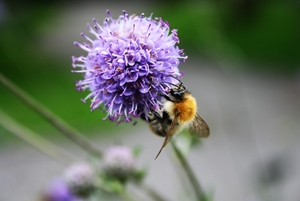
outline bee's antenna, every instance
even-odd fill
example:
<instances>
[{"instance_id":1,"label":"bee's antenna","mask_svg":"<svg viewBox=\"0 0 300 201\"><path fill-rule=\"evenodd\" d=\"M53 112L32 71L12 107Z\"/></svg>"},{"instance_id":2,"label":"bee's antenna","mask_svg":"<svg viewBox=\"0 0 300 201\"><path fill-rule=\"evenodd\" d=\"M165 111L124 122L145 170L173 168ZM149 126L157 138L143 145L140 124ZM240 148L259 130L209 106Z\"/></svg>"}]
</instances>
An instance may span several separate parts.
<instances>
[{"instance_id":1,"label":"bee's antenna","mask_svg":"<svg viewBox=\"0 0 300 201\"><path fill-rule=\"evenodd\" d=\"M182 84L184 83L180 82L180 85L177 85L170 82L165 82L163 83L167 83L174 86L175 87L179 90L181 86L182 87L183 87L184 90L186 90L186 87Z\"/></svg>"},{"instance_id":2,"label":"bee's antenna","mask_svg":"<svg viewBox=\"0 0 300 201\"><path fill-rule=\"evenodd\" d=\"M167 75L166 77L170 77L178 81L180 84L179 86L169 82L165 82L171 84L173 84L171 85L178 87L176 88L180 88L182 85L185 89L185 86L184 86L182 81L175 77L171 75Z\"/></svg>"},{"instance_id":3,"label":"bee's antenna","mask_svg":"<svg viewBox=\"0 0 300 201\"><path fill-rule=\"evenodd\" d=\"M166 75L166 77L170 77L175 79L179 82L181 83L183 82L176 77L172 75Z\"/></svg>"},{"instance_id":4,"label":"bee's antenna","mask_svg":"<svg viewBox=\"0 0 300 201\"><path fill-rule=\"evenodd\" d=\"M179 86L170 82L164 82L162 83L167 83L176 87L177 87Z\"/></svg>"}]
</instances>

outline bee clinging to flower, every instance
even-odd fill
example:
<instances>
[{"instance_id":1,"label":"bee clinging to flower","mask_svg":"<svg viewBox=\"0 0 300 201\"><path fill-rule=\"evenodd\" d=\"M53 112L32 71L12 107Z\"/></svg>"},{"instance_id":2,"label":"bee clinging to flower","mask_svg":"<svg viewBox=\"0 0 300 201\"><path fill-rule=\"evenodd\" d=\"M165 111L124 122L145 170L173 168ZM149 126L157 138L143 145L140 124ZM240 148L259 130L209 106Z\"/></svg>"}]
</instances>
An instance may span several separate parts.
<instances>
[{"instance_id":1,"label":"bee clinging to flower","mask_svg":"<svg viewBox=\"0 0 300 201\"><path fill-rule=\"evenodd\" d=\"M146 116L141 116L141 118L149 123L150 128L153 133L165 138L161 148L158 153L155 159L159 156L162 150L167 144L171 140L172 136L178 133L188 126L190 134L199 137L203 138L207 138L210 134L209 128L207 124L200 116L197 112L197 106L195 98L191 94L186 88L181 81L177 79L179 83L177 84L171 84L172 86L168 94L163 95L165 99L163 105L162 110L158 111L152 111Z\"/></svg>"},{"instance_id":2,"label":"bee clinging to flower","mask_svg":"<svg viewBox=\"0 0 300 201\"><path fill-rule=\"evenodd\" d=\"M182 49L177 46L179 40L176 29L171 30L168 22L156 17L142 15L128 15L125 11L115 20L107 9L108 18L104 20L102 25L95 19L93 19L93 24L87 24L92 37L82 33L82 35L86 41L82 43L76 42L73 43L88 53L84 56L73 56L72 59L74 68L73 72L83 73L85 77L76 82L76 89L80 91L88 90L91 92L82 100L85 102L89 99L91 100L90 109L93 111L101 108L106 115L105 119L118 123L127 122L131 122L133 118L141 118L149 122L150 128L154 133L166 138L157 157L175 133L179 133L184 127L189 127L190 133L200 137L207 137L209 134L209 128L202 118L197 113L197 108L195 99L182 83L178 80L182 75L178 68L179 64L187 59Z\"/></svg>"}]
</instances>

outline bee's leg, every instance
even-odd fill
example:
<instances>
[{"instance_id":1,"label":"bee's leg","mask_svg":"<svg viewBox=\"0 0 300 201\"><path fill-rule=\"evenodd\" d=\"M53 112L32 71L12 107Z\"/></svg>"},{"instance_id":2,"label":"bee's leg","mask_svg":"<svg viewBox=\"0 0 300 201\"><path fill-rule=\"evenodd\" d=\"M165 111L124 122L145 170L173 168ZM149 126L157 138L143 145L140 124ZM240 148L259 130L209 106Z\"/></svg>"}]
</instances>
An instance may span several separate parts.
<instances>
[{"instance_id":1,"label":"bee's leg","mask_svg":"<svg viewBox=\"0 0 300 201\"><path fill-rule=\"evenodd\" d=\"M140 116L141 119L147 122L148 122L149 118L146 117L145 113L142 113Z\"/></svg>"},{"instance_id":2,"label":"bee's leg","mask_svg":"<svg viewBox=\"0 0 300 201\"><path fill-rule=\"evenodd\" d=\"M162 116L158 113L159 112L153 111L154 116L159 119L162 120Z\"/></svg>"},{"instance_id":3,"label":"bee's leg","mask_svg":"<svg viewBox=\"0 0 300 201\"><path fill-rule=\"evenodd\" d=\"M152 111L152 112L147 113L149 114L142 113L140 116L141 119L147 122L151 122L152 121L156 118L157 119L162 120L162 119L161 115L157 112L156 111Z\"/></svg>"},{"instance_id":4,"label":"bee's leg","mask_svg":"<svg viewBox=\"0 0 300 201\"><path fill-rule=\"evenodd\" d=\"M176 102L169 97L170 96L165 95L163 95L164 98L169 101L174 102Z\"/></svg>"},{"instance_id":5,"label":"bee's leg","mask_svg":"<svg viewBox=\"0 0 300 201\"><path fill-rule=\"evenodd\" d=\"M170 98L166 93L163 93L159 91L156 92L167 100L173 102L175 102L171 99Z\"/></svg>"},{"instance_id":6,"label":"bee's leg","mask_svg":"<svg viewBox=\"0 0 300 201\"><path fill-rule=\"evenodd\" d=\"M160 91L157 91L159 95L160 95L165 98L165 99L169 101L174 102L171 98L170 100L170 98L167 94L159 92Z\"/></svg>"},{"instance_id":7,"label":"bee's leg","mask_svg":"<svg viewBox=\"0 0 300 201\"><path fill-rule=\"evenodd\" d=\"M157 93L159 94L167 100L173 102L175 101L171 100L169 96L163 93L159 92Z\"/></svg>"}]
</instances>

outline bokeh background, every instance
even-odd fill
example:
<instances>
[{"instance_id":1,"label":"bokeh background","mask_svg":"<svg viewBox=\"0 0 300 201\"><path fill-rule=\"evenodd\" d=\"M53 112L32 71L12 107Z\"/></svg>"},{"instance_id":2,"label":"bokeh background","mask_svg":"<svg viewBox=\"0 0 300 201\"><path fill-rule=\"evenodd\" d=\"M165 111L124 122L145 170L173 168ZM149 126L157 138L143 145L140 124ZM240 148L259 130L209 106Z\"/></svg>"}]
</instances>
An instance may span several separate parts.
<instances>
[{"instance_id":1,"label":"bokeh background","mask_svg":"<svg viewBox=\"0 0 300 201\"><path fill-rule=\"evenodd\" d=\"M180 181L176 174L176 168L171 161L171 149L167 147L158 160L153 159L163 140L151 134L142 121L134 128L131 123L115 126L110 121L101 121L104 116L100 111L90 112L88 104L84 104L79 100L86 96L87 92L78 93L75 89L74 80L80 80L82 75L71 73L71 55L85 55L84 51L74 45L74 41L82 42L81 32L88 34L86 23L95 18L101 22L106 16L106 9L110 9L112 15L115 19L125 10L130 14L144 14L163 18L169 22L172 28L179 29L180 46L190 58L179 67L185 74L183 81L197 99L199 112L211 127L211 137L203 141L200 147L193 150L188 158L205 190L214 196L214 200L227 201L254 201L275 200L300 201L300 124L300 2L296 0L278 0L270 1L262 0L160 1L68 1L0 0L0 72L6 76L71 125L91 138L101 150L117 142L133 147L139 145L143 150L138 162L140 166L147 166L149 173L145 182L167 197L171 200L184 200L184 193L180 190ZM26 201L37 200L40 193L50 180L61 173L65 167L27 144L0 126L0 200L7 201L21 200ZM20 123L80 157L85 158L87 154L74 145L41 117L32 111L0 84L0 109Z\"/></svg>"}]
</instances>

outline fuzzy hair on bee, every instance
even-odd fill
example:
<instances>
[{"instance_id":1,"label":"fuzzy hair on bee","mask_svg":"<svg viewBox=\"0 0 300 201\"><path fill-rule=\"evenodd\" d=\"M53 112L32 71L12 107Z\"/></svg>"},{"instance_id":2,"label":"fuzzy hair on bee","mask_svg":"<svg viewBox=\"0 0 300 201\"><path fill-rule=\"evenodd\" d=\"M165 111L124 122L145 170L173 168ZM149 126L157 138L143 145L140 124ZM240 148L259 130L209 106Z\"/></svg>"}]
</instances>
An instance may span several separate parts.
<instances>
[{"instance_id":1,"label":"fuzzy hair on bee","mask_svg":"<svg viewBox=\"0 0 300 201\"><path fill-rule=\"evenodd\" d=\"M165 139L155 159L158 157L163 149L171 139L173 135L174 135L180 132L188 126L190 134L202 138L206 138L210 135L210 131L208 126L204 120L200 116L197 112L197 104L195 99L192 95L186 88L180 80L176 79L180 82L177 85L168 83L172 85L168 94L162 95L165 99L162 109L158 111L151 111L147 116L143 114L140 118L148 122L151 131L158 136L165 137Z\"/></svg>"}]
</instances>

